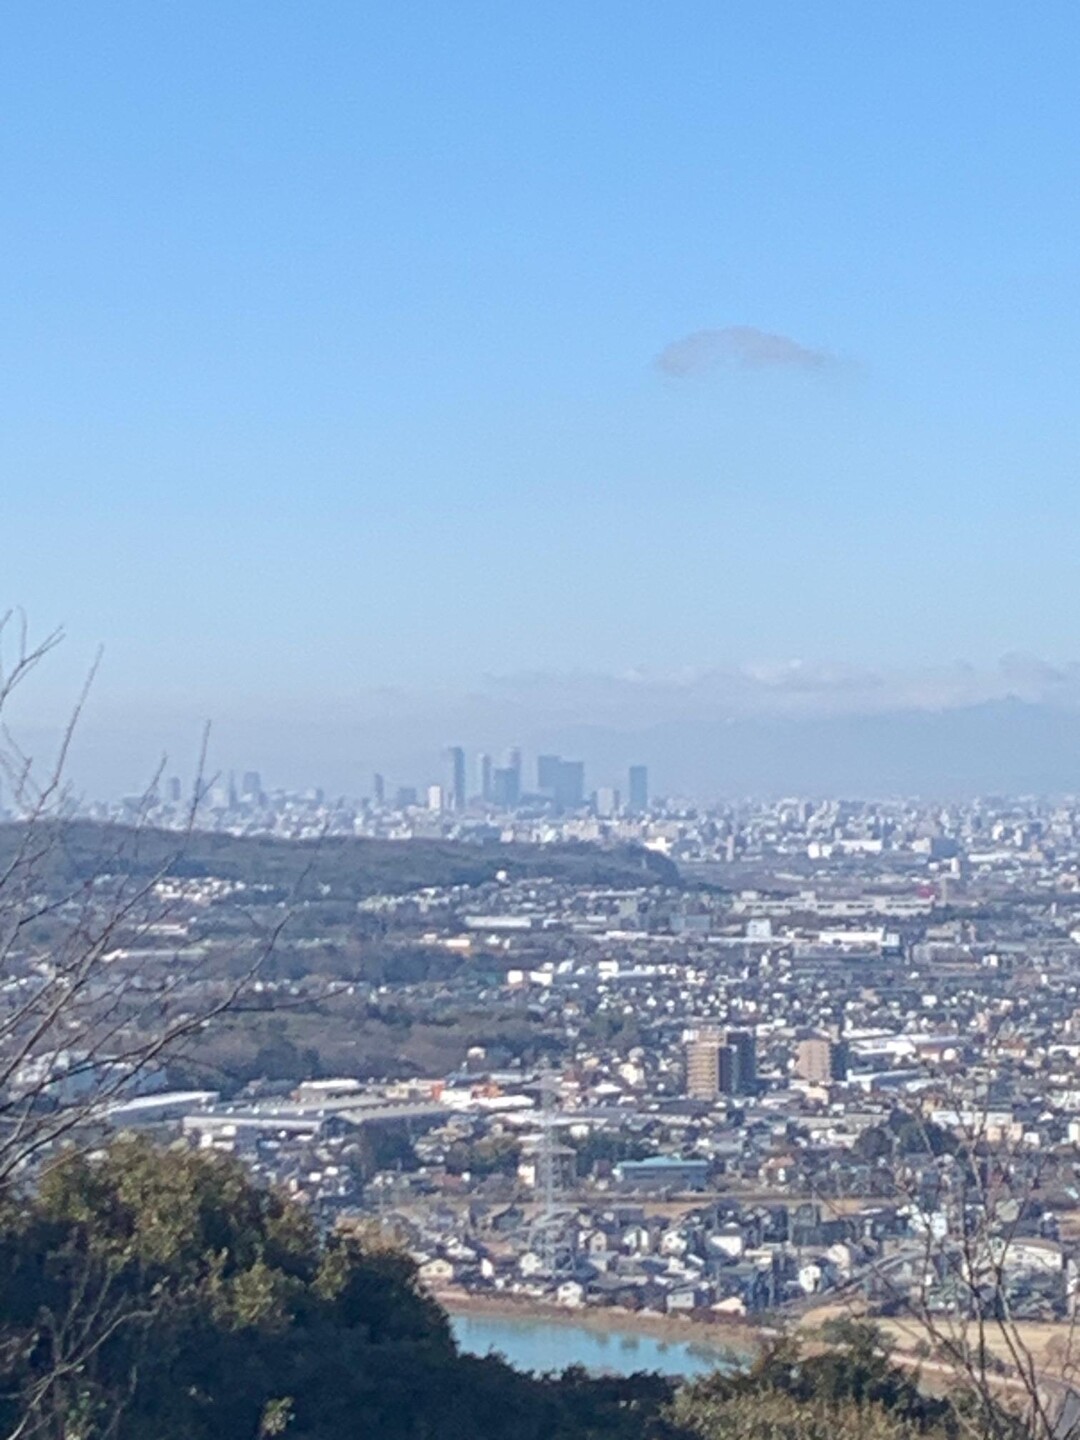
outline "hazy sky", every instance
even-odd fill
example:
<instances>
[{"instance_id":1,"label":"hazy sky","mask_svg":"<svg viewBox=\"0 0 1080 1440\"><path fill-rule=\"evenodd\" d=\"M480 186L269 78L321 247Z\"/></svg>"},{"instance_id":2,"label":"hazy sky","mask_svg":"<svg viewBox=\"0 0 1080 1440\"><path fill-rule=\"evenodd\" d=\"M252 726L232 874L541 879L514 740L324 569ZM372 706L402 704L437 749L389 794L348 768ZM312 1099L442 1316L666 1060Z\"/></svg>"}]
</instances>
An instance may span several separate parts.
<instances>
[{"instance_id":1,"label":"hazy sky","mask_svg":"<svg viewBox=\"0 0 1080 1440\"><path fill-rule=\"evenodd\" d=\"M205 712L256 729L266 712L318 715L375 686L468 687L488 673L661 671L798 660L905 668L1030 651L1058 663L1076 658L1080 432L1080 12L1074 3L914 0L517 3L230 0L72 5L10 0L0 17L2 598L72 637L39 693L44 698L103 641L102 709L139 729Z\"/></svg>"}]
</instances>

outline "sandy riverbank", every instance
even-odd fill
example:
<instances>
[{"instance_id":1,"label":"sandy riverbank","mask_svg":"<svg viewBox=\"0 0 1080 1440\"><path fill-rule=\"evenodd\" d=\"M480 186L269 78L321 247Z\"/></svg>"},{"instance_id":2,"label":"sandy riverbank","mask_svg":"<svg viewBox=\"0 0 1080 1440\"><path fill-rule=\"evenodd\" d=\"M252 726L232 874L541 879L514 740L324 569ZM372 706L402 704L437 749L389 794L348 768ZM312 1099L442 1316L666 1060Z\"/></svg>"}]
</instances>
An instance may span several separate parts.
<instances>
[{"instance_id":1,"label":"sandy riverbank","mask_svg":"<svg viewBox=\"0 0 1080 1440\"><path fill-rule=\"evenodd\" d=\"M570 1309L522 1297L472 1294L464 1291L447 1289L435 1292L435 1297L450 1314L487 1316L495 1318L545 1321L607 1334L629 1333L648 1336L669 1343L680 1343L714 1351L719 1356L730 1355L745 1364L751 1362L759 1352L766 1337L764 1332L752 1326L696 1321L686 1317L633 1311L611 1306Z\"/></svg>"},{"instance_id":2,"label":"sandy riverbank","mask_svg":"<svg viewBox=\"0 0 1080 1440\"><path fill-rule=\"evenodd\" d=\"M501 1295L481 1295L450 1289L433 1293L449 1314L526 1322L532 1321L613 1336L628 1335L647 1336L662 1343L684 1345L698 1352L711 1353L737 1367L748 1367L767 1343L781 1332L765 1327L625 1310L614 1306L569 1309L530 1298ZM919 1370L922 1386L933 1395L951 1392L958 1378L955 1368L947 1362L917 1355L915 1346L921 1337L918 1328L897 1320L876 1321L895 1347L892 1354L894 1364ZM1024 1339L1041 1376L1051 1384L1062 1385L1060 1365L1048 1364L1044 1349L1071 1329L1064 1323L1026 1324ZM846 1306L825 1304L805 1313L789 1332L802 1341L806 1354L816 1354L833 1348L821 1336L820 1326L830 1318L854 1318ZM991 1385L1002 1400L1018 1392L1022 1400L1027 1390L1014 1373L993 1377Z\"/></svg>"}]
</instances>

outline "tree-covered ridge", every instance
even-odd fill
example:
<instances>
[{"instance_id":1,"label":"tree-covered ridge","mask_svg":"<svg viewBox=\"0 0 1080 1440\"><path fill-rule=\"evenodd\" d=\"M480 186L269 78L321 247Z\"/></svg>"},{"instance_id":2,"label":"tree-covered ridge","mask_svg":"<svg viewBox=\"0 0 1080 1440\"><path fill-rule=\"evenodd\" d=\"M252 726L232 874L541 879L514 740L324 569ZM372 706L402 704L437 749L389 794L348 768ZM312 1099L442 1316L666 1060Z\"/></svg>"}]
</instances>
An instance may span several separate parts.
<instances>
[{"instance_id":1,"label":"tree-covered ridge","mask_svg":"<svg viewBox=\"0 0 1080 1440\"><path fill-rule=\"evenodd\" d=\"M550 878L572 884L624 886L680 883L676 865L658 853L631 844L612 847L567 842L539 845L494 842L481 844L429 839L389 840L332 836L310 841L204 832L185 834L142 827L136 829L78 821L56 826L63 839L50 857L51 875L62 886L107 872L146 877L163 872L188 878L215 877L279 889L283 895L310 894L357 901L375 894L401 894L421 888L484 884L504 872L509 879ZM21 842L22 826L0 825L0 868Z\"/></svg>"}]
</instances>

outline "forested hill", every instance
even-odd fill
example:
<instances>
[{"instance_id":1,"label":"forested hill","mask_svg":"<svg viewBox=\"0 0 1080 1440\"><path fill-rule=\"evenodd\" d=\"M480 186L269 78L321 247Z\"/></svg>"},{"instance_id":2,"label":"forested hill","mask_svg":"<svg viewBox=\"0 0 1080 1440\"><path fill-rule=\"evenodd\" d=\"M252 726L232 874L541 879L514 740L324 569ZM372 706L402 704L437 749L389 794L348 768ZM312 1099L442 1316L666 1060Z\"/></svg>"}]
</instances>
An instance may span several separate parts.
<instances>
[{"instance_id":1,"label":"forested hill","mask_svg":"<svg viewBox=\"0 0 1080 1440\"><path fill-rule=\"evenodd\" d=\"M150 875L162 870L185 877L214 876L298 892L317 886L324 897L360 899L377 893L403 893L423 887L486 883L504 871L510 879L549 878L582 885L634 886L644 884L679 885L678 867L666 857L637 846L604 847L580 842L537 845L492 843L480 844L424 839L397 841L344 837L305 841L199 832L188 835L153 829L136 829L78 821L53 828L48 870L58 884L106 872ZM24 825L0 825L0 867L6 867L26 837Z\"/></svg>"}]
</instances>

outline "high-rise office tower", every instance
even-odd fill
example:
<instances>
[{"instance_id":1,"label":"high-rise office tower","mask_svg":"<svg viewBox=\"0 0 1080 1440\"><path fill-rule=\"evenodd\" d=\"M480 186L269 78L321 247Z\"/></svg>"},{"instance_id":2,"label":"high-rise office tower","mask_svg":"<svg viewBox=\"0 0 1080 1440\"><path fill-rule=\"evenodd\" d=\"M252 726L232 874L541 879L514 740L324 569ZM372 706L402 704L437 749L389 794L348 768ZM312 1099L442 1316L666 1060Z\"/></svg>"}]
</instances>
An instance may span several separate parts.
<instances>
[{"instance_id":1,"label":"high-rise office tower","mask_svg":"<svg viewBox=\"0 0 1080 1440\"><path fill-rule=\"evenodd\" d=\"M241 794L244 799L258 802L261 797L262 791L261 778L258 772L249 771L243 773L241 784Z\"/></svg>"},{"instance_id":2,"label":"high-rise office tower","mask_svg":"<svg viewBox=\"0 0 1080 1440\"><path fill-rule=\"evenodd\" d=\"M648 810L648 773L646 765L640 764L629 767L628 803L631 813L642 814Z\"/></svg>"},{"instance_id":3,"label":"high-rise office tower","mask_svg":"<svg viewBox=\"0 0 1080 1440\"><path fill-rule=\"evenodd\" d=\"M557 800L558 807L563 810L576 810L581 808L584 803L585 793L585 782L584 763L580 761L563 761L560 767Z\"/></svg>"},{"instance_id":4,"label":"high-rise office tower","mask_svg":"<svg viewBox=\"0 0 1080 1440\"><path fill-rule=\"evenodd\" d=\"M558 811L579 809L584 804L585 784L583 761L566 761L556 755L541 755L537 763L537 776L539 792L551 801Z\"/></svg>"},{"instance_id":5,"label":"high-rise office tower","mask_svg":"<svg viewBox=\"0 0 1080 1440\"><path fill-rule=\"evenodd\" d=\"M483 802L490 803L493 797L492 792L492 781L493 765L491 755L485 752L480 752L477 761L479 788L480 796Z\"/></svg>"},{"instance_id":6,"label":"high-rise office tower","mask_svg":"<svg viewBox=\"0 0 1080 1440\"><path fill-rule=\"evenodd\" d=\"M385 805L385 781L382 773L375 773L373 777L373 798L376 806L381 807Z\"/></svg>"},{"instance_id":7,"label":"high-rise office tower","mask_svg":"<svg viewBox=\"0 0 1080 1440\"><path fill-rule=\"evenodd\" d=\"M554 755L540 755L537 760L537 786L538 792L554 801L557 797L560 785L561 757Z\"/></svg>"},{"instance_id":8,"label":"high-rise office tower","mask_svg":"<svg viewBox=\"0 0 1080 1440\"><path fill-rule=\"evenodd\" d=\"M516 804L522 792L522 750L518 747L512 747L507 751L505 767L514 772L516 778L513 786L516 797L514 803Z\"/></svg>"},{"instance_id":9,"label":"high-rise office tower","mask_svg":"<svg viewBox=\"0 0 1080 1440\"><path fill-rule=\"evenodd\" d=\"M428 810L434 812L441 812L446 806L448 797L443 785L434 784L427 787L426 797Z\"/></svg>"},{"instance_id":10,"label":"high-rise office tower","mask_svg":"<svg viewBox=\"0 0 1080 1440\"><path fill-rule=\"evenodd\" d=\"M520 775L517 769L510 767L499 767L492 771L492 802L498 809L509 810L516 808L520 799Z\"/></svg>"},{"instance_id":11,"label":"high-rise office tower","mask_svg":"<svg viewBox=\"0 0 1080 1440\"><path fill-rule=\"evenodd\" d=\"M466 808L466 774L465 753L463 747L450 747L447 752L447 782L444 788L446 801L449 808L460 813Z\"/></svg>"},{"instance_id":12,"label":"high-rise office tower","mask_svg":"<svg viewBox=\"0 0 1080 1440\"><path fill-rule=\"evenodd\" d=\"M170 804L179 804L182 797L182 786L179 777L170 777L166 786L166 797Z\"/></svg>"}]
</instances>

